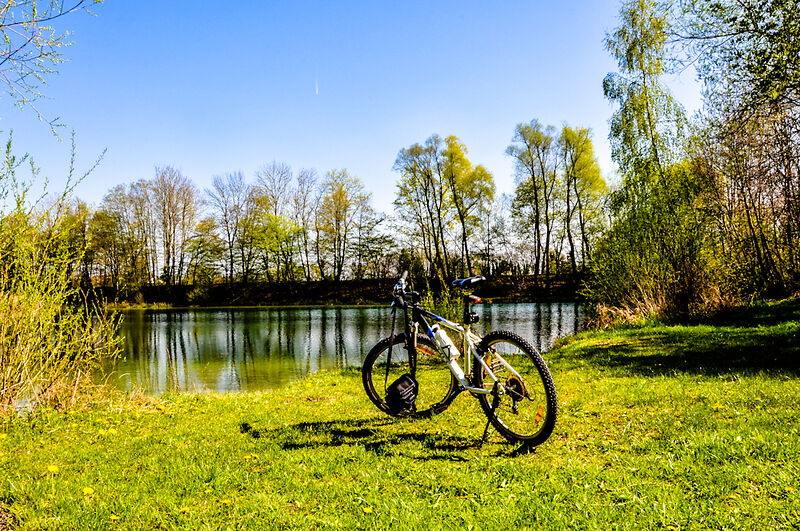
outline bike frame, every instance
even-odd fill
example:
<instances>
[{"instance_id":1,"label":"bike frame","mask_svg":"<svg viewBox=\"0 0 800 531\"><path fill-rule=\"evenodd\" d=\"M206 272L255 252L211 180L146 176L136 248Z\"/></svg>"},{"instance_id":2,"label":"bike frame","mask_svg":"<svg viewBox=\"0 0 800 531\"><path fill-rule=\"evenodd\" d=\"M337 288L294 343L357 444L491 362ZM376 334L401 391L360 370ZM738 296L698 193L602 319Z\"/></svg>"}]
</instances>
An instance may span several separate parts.
<instances>
[{"instance_id":1,"label":"bike frame","mask_svg":"<svg viewBox=\"0 0 800 531\"><path fill-rule=\"evenodd\" d=\"M431 339L440 355L445 359L451 372L459 383L459 388L455 390L454 395L464 391L468 391L473 394L504 394L504 385L496 376L489 365L484 360L481 352L477 347L482 338L471 331L471 325L452 322L421 307L417 303L406 304L405 318L406 322L406 338L411 338L411 344L407 345L409 355L416 352L416 334L421 324L427 336ZM425 317L434 321L439 325L463 335L464 343L461 350L454 356L449 356L436 341L434 332ZM472 362L473 358L493 382L492 389L472 386L467 376L474 366ZM501 356L495 352L492 356L513 375L522 380L522 376ZM458 362L458 357L465 352L469 353L465 357L466 373ZM411 324L408 319L408 306L411 307ZM413 334L410 324L414 325Z\"/></svg>"}]
</instances>

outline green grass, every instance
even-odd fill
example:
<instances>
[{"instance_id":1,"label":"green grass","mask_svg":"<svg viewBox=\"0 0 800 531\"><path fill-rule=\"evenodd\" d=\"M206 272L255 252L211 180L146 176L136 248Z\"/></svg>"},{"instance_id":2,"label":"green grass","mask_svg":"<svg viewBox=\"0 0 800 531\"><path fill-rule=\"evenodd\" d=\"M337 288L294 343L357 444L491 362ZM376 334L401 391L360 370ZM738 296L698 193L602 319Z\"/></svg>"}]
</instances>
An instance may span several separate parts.
<instances>
[{"instance_id":1,"label":"green grass","mask_svg":"<svg viewBox=\"0 0 800 531\"><path fill-rule=\"evenodd\" d=\"M659 325L580 334L546 355L558 387L561 411L554 436L532 453L519 452L493 432L481 446L485 421L475 400L463 395L444 413L429 420L392 420L379 413L364 395L357 371L319 373L279 391L249 394L193 394L114 402L80 413L42 413L31 419L7 421L0 429L0 506L12 513L19 529L154 529L326 528L399 529L613 528L630 529L689 529L796 528L800 518L800 390L797 304L786 303L709 323L686 326Z\"/></svg>"}]
</instances>

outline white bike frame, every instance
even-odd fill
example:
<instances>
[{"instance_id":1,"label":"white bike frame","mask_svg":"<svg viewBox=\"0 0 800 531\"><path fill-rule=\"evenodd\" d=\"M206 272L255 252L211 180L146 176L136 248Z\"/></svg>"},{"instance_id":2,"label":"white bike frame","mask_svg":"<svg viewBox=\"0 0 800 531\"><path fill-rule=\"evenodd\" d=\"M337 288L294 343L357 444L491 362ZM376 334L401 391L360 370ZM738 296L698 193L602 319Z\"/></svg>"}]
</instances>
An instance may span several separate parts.
<instances>
[{"instance_id":1,"label":"white bike frame","mask_svg":"<svg viewBox=\"0 0 800 531\"><path fill-rule=\"evenodd\" d=\"M504 385L496 376L489 365L484 360L477 348L478 343L483 339L471 331L471 326L455 323L422 308L418 308L421 315L431 318L439 325L462 334L464 339L462 350L457 352L456 356L448 355L435 339L433 330L428 326L427 334L433 341L437 349L447 362L450 370L460 384L459 392L465 390L475 394L492 394L496 387L498 394L504 394ZM472 362L473 357L494 383L491 389L471 386L466 374L469 374L474 366ZM499 354L495 352L491 356L522 382L522 376ZM458 357L464 352L471 354L465 357L466 373L458 362ZM427 325L426 321L421 321Z\"/></svg>"}]
</instances>

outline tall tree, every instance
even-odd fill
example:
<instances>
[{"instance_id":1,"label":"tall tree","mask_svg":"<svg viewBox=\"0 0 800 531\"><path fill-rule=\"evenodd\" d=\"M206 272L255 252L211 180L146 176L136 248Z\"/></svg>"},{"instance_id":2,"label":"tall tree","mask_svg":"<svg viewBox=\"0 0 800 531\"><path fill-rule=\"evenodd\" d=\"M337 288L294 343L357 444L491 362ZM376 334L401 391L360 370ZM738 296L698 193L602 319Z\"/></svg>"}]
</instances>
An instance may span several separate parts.
<instances>
[{"instance_id":1,"label":"tall tree","mask_svg":"<svg viewBox=\"0 0 800 531\"><path fill-rule=\"evenodd\" d=\"M257 207L260 211L261 221L263 232L259 241L263 243L269 242L269 245L262 245L261 249L265 272L269 278L271 274L271 263L275 264L276 278L287 280L294 275L293 267L294 247L298 234L291 221L287 219L291 214L290 210L291 206L293 174L290 167L286 164L273 161L256 172L256 184L255 188Z\"/></svg>"},{"instance_id":2,"label":"tall tree","mask_svg":"<svg viewBox=\"0 0 800 531\"><path fill-rule=\"evenodd\" d=\"M316 173L312 170L303 169L296 175L296 184L293 189L292 202L294 221L300 230L301 260L306 281L310 281L312 277L312 268L310 258L310 238L313 225L313 217L315 213L315 207L314 196L316 192L317 180Z\"/></svg>"},{"instance_id":3,"label":"tall tree","mask_svg":"<svg viewBox=\"0 0 800 531\"><path fill-rule=\"evenodd\" d=\"M662 314L687 313L702 304L708 276L713 269L706 252L708 236L704 186L691 166L682 160L686 156L682 109L673 100L659 80L665 71L667 38L670 26L666 9L652 0L628 0L622 4L619 27L606 40L606 46L618 63L621 73L608 75L604 81L605 96L619 106L611 118L612 156L622 172L622 185L611 197L612 226L600 242L593 263L592 284L589 291L599 301L625 307L632 311Z\"/></svg>"},{"instance_id":4,"label":"tall tree","mask_svg":"<svg viewBox=\"0 0 800 531\"><path fill-rule=\"evenodd\" d=\"M248 186L245 182L242 172L235 172L220 176L215 176L212 180L212 187L206 190L207 201L210 205L220 227L224 241L227 257L225 268L228 282L232 284L235 274L236 251L241 222L246 210L249 191Z\"/></svg>"},{"instance_id":5,"label":"tall tree","mask_svg":"<svg viewBox=\"0 0 800 531\"><path fill-rule=\"evenodd\" d=\"M771 293L778 296L796 291L800 285L800 178L800 6L796 0L725 0L707 3L691 0L676 5L678 25L675 30L683 62L696 63L705 89L705 119L694 152L714 191L717 229L724 249L730 285L739 286L743 293Z\"/></svg>"},{"instance_id":6,"label":"tall tree","mask_svg":"<svg viewBox=\"0 0 800 531\"><path fill-rule=\"evenodd\" d=\"M349 175L348 170L331 170L326 175L321 185L322 194L317 215L317 222L319 229L319 236L322 240L322 245L331 258L333 280L342 280L351 247L350 239L360 214L364 209L368 208L370 196L364 189L362 182L357 178Z\"/></svg>"},{"instance_id":7,"label":"tall tree","mask_svg":"<svg viewBox=\"0 0 800 531\"><path fill-rule=\"evenodd\" d=\"M178 170L171 166L156 168L156 175L151 184L153 207L157 220L162 253L162 279L168 285L181 283L186 262L186 246L194 228L198 212L197 190L194 184Z\"/></svg>"},{"instance_id":8,"label":"tall tree","mask_svg":"<svg viewBox=\"0 0 800 531\"><path fill-rule=\"evenodd\" d=\"M129 292L136 292L143 285L152 283L155 279L156 256L156 230L153 220L149 187L147 181L140 180L129 185L120 184L111 189L104 198L97 212L100 218L95 226L102 237L103 231L108 231L106 238L116 250L109 258L119 256L119 265L112 263L106 265L112 269L112 281L120 281L117 287Z\"/></svg>"},{"instance_id":9,"label":"tall tree","mask_svg":"<svg viewBox=\"0 0 800 531\"><path fill-rule=\"evenodd\" d=\"M564 224L569 246L569 256L572 273L575 278L578 274L578 261L582 268L587 261L591 246L590 239L599 216L599 200L605 189L605 183L600 174L600 170L594 152L589 130L585 128L571 128L564 125L558 142L562 161L565 210L564 215ZM575 221L580 245L579 260L573 229Z\"/></svg>"},{"instance_id":10,"label":"tall tree","mask_svg":"<svg viewBox=\"0 0 800 531\"><path fill-rule=\"evenodd\" d=\"M602 83L606 98L620 105L611 117L609 138L612 145L612 157L619 166L624 178L629 180L653 174L642 165L653 165L656 172L680 159L682 134L685 123L683 109L671 96L661 81L666 69L666 45L670 29L666 8L654 0L625 0L620 11L620 24L612 35L606 35L605 46L619 65L620 73L609 73Z\"/></svg>"},{"instance_id":11,"label":"tall tree","mask_svg":"<svg viewBox=\"0 0 800 531\"><path fill-rule=\"evenodd\" d=\"M469 240L479 225L481 210L487 210L494 198L494 182L492 174L482 166L473 167L471 163L467 158L467 148L454 136L450 136L445 139L445 148L442 154L444 180L450 191L452 201L461 229L461 277L472 273L473 267L469 249Z\"/></svg>"},{"instance_id":12,"label":"tall tree","mask_svg":"<svg viewBox=\"0 0 800 531\"><path fill-rule=\"evenodd\" d=\"M454 276L448 244L447 230L454 219L451 193L444 176L444 167L443 152L445 145L439 135L433 135L426 140L424 145L416 144L400 150L394 166L395 170L401 174L395 206L401 217L415 229L418 236L430 268L429 274L436 276L441 280Z\"/></svg>"},{"instance_id":13,"label":"tall tree","mask_svg":"<svg viewBox=\"0 0 800 531\"><path fill-rule=\"evenodd\" d=\"M218 278L219 264L224 259L225 253L224 241L218 236L216 221L213 217L206 217L198 222L187 245L188 266L187 277L191 284L211 284Z\"/></svg>"},{"instance_id":14,"label":"tall tree","mask_svg":"<svg viewBox=\"0 0 800 531\"><path fill-rule=\"evenodd\" d=\"M522 230L532 235L534 240L534 275L543 275L548 285L551 273L551 248L555 223L555 208L559 161L555 128L551 126L545 127L535 119L527 124L517 124L511 144L505 152L514 159L515 176L517 184L513 206L514 216Z\"/></svg>"}]
</instances>

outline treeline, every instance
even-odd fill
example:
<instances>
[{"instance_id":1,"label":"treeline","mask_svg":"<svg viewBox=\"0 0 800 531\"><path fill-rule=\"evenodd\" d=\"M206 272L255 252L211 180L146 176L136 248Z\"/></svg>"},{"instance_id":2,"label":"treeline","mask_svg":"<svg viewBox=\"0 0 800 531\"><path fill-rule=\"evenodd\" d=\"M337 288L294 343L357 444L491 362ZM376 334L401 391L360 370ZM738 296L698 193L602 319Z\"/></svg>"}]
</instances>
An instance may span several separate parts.
<instances>
[{"instance_id":1,"label":"treeline","mask_svg":"<svg viewBox=\"0 0 800 531\"><path fill-rule=\"evenodd\" d=\"M87 273L98 284L134 291L143 286L266 281L273 282L319 279L339 280L349 275L355 278L382 276L387 273L385 246L386 236L378 230L386 217L375 211L361 181L344 170L329 171L321 179L313 170L302 170L295 174L284 164L272 162L256 172L253 182L247 182L240 171L213 178L211 187L202 191L187 177L172 166L157 168L154 178L112 188L93 212L86 216L82 226L90 237L84 261Z\"/></svg>"},{"instance_id":2,"label":"treeline","mask_svg":"<svg viewBox=\"0 0 800 531\"><path fill-rule=\"evenodd\" d=\"M152 178L115 186L92 208L78 200L72 201L66 224L80 256L75 273L85 286L108 286L123 297L135 298L144 287L272 282L388 278L407 268L417 279L430 278L440 282L462 275L474 274L531 276L546 287L555 276L577 281L582 275L602 225L602 201L604 186L587 129L564 127L559 131L534 121L517 127L507 153L516 160L516 193L496 198L493 174L468 160L466 147L455 136L431 138L400 150L394 166L398 176L395 217L376 211L362 181L345 170L331 170L321 176L309 168L296 171L277 161L265 165L248 180L240 171L214 177L209 188L202 190L173 166L157 167Z\"/></svg>"}]
</instances>

